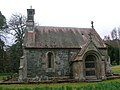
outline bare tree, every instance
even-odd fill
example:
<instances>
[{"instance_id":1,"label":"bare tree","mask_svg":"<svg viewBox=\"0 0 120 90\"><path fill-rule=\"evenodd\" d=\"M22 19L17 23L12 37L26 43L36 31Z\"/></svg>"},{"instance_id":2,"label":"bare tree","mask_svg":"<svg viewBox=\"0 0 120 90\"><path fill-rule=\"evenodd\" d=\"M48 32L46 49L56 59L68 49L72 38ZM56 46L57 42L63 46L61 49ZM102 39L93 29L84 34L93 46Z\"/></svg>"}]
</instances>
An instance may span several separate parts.
<instances>
[{"instance_id":1,"label":"bare tree","mask_svg":"<svg viewBox=\"0 0 120 90\"><path fill-rule=\"evenodd\" d=\"M15 41L18 45L22 52L22 47L25 31L26 23L26 17L23 15L19 13L20 14L13 14L10 19L8 23L9 27L9 33L13 35L14 35L15 39ZM23 53L20 54L22 55Z\"/></svg>"},{"instance_id":2,"label":"bare tree","mask_svg":"<svg viewBox=\"0 0 120 90\"><path fill-rule=\"evenodd\" d=\"M117 39L118 37L117 36L117 32L116 28L114 28L111 33L112 40L113 39Z\"/></svg>"},{"instance_id":3,"label":"bare tree","mask_svg":"<svg viewBox=\"0 0 120 90\"><path fill-rule=\"evenodd\" d=\"M118 27L118 38L120 41L120 27Z\"/></svg>"}]
</instances>

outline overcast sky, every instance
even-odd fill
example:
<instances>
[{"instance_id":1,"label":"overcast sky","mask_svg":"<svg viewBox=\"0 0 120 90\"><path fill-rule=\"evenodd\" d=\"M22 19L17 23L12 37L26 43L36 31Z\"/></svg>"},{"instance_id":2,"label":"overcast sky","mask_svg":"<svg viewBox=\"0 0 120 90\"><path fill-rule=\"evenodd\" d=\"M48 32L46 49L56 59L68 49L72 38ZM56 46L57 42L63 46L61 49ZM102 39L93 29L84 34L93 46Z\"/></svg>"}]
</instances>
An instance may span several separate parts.
<instances>
[{"instance_id":1,"label":"overcast sky","mask_svg":"<svg viewBox=\"0 0 120 90\"><path fill-rule=\"evenodd\" d=\"M35 11L35 19L40 25L45 26L52 26L69 27L75 27L86 28L90 28L91 26L91 21L94 21L94 26L96 30L102 38L106 35L109 35L113 28L115 27L119 27L120 25L120 0L0 0L0 10L2 13L7 19L8 20L12 14L19 13L21 13L26 16L26 9L30 8L31 4Z\"/></svg>"}]
</instances>

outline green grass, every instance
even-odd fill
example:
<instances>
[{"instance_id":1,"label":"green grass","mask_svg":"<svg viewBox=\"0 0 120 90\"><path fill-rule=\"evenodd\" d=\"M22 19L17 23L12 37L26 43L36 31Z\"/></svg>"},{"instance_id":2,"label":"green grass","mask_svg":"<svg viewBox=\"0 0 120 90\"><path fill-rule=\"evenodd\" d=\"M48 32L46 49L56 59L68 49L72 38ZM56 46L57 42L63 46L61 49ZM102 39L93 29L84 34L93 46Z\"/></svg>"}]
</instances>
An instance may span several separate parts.
<instances>
[{"instance_id":1,"label":"green grass","mask_svg":"<svg viewBox=\"0 0 120 90\"><path fill-rule=\"evenodd\" d=\"M115 80L110 80L99 82L90 83L86 82L72 83L67 83L53 84L24 84L10 85L0 85L0 90L120 90L120 79L113 79Z\"/></svg>"},{"instance_id":2,"label":"green grass","mask_svg":"<svg viewBox=\"0 0 120 90\"><path fill-rule=\"evenodd\" d=\"M4 73L0 73L0 81L4 79L2 78L6 78L8 74Z\"/></svg>"},{"instance_id":3,"label":"green grass","mask_svg":"<svg viewBox=\"0 0 120 90\"><path fill-rule=\"evenodd\" d=\"M1 81L7 77L8 76L13 74L10 73L0 73L0 81Z\"/></svg>"},{"instance_id":4,"label":"green grass","mask_svg":"<svg viewBox=\"0 0 120 90\"><path fill-rule=\"evenodd\" d=\"M112 68L112 72L115 73L120 73L120 65L118 66L113 66Z\"/></svg>"},{"instance_id":5,"label":"green grass","mask_svg":"<svg viewBox=\"0 0 120 90\"><path fill-rule=\"evenodd\" d=\"M0 81L4 80L2 79L6 77L4 76L0 76Z\"/></svg>"}]
</instances>

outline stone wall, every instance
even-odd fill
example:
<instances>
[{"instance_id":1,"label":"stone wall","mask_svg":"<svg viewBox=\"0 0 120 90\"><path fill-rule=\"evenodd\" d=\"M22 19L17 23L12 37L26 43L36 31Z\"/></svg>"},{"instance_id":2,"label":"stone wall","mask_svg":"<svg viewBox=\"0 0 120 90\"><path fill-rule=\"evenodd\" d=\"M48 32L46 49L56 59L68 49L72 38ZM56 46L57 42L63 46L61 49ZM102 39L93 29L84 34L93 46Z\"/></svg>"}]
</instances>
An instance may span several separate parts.
<instances>
[{"instance_id":1,"label":"stone wall","mask_svg":"<svg viewBox=\"0 0 120 90\"><path fill-rule=\"evenodd\" d=\"M27 67L27 76L28 78L32 78L39 77L41 79L50 79L54 77L61 77L70 76L72 72L71 73L71 69L70 62L73 58L78 52L80 50L76 49L28 49L24 50L26 51ZM48 68L47 65L47 54L48 52L52 52L54 55L54 68Z\"/></svg>"}]
</instances>

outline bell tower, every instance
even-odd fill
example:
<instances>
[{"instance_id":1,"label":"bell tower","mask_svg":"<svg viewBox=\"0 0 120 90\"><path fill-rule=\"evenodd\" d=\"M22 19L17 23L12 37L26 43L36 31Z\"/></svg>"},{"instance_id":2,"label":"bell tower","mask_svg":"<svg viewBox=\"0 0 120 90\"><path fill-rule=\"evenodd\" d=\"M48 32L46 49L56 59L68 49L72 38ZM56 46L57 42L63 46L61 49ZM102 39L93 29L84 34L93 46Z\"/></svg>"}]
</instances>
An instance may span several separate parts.
<instances>
[{"instance_id":1,"label":"bell tower","mask_svg":"<svg viewBox=\"0 0 120 90\"><path fill-rule=\"evenodd\" d=\"M27 18L26 25L27 31L32 32L34 31L34 19L35 9L32 9L32 5L29 10L28 8L27 11Z\"/></svg>"}]
</instances>

